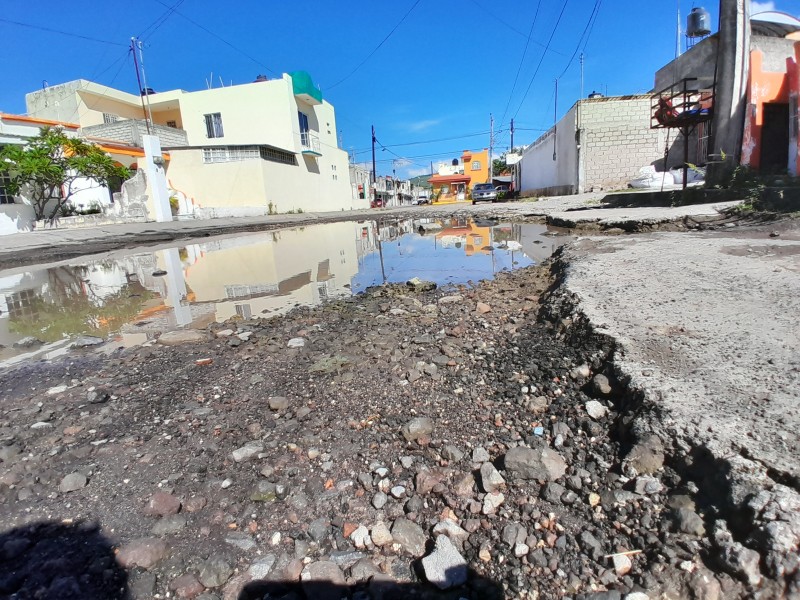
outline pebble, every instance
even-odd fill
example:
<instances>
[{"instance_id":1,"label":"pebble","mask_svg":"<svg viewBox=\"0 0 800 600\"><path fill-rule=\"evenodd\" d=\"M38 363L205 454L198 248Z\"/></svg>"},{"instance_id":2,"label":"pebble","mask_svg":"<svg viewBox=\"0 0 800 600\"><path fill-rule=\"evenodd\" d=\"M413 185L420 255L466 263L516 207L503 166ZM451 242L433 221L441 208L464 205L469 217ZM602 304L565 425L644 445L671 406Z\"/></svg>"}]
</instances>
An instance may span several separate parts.
<instances>
[{"instance_id":1,"label":"pebble","mask_svg":"<svg viewBox=\"0 0 800 600\"><path fill-rule=\"evenodd\" d=\"M494 492L505 487L506 484L505 480L491 462L484 462L480 467L481 484L485 492Z\"/></svg>"},{"instance_id":2,"label":"pebble","mask_svg":"<svg viewBox=\"0 0 800 600\"><path fill-rule=\"evenodd\" d=\"M376 509L380 510L385 506L388 500L388 495L381 491L379 491L372 497L372 506Z\"/></svg>"},{"instance_id":3,"label":"pebble","mask_svg":"<svg viewBox=\"0 0 800 600\"><path fill-rule=\"evenodd\" d=\"M207 335L203 332L198 330L189 329L185 330L177 330L164 333L158 338L157 343L166 346L174 346L188 344L195 344L207 341L208 339Z\"/></svg>"},{"instance_id":4,"label":"pebble","mask_svg":"<svg viewBox=\"0 0 800 600\"><path fill-rule=\"evenodd\" d=\"M279 411L288 409L289 403L288 398L281 396L275 396L269 398L268 403L271 410L275 411Z\"/></svg>"},{"instance_id":5,"label":"pebble","mask_svg":"<svg viewBox=\"0 0 800 600\"><path fill-rule=\"evenodd\" d=\"M59 484L59 491L63 493L67 493L79 490L85 487L88 483L87 477L83 474L78 472L74 472L64 477Z\"/></svg>"},{"instance_id":6,"label":"pebble","mask_svg":"<svg viewBox=\"0 0 800 600\"><path fill-rule=\"evenodd\" d=\"M381 547L389 544L394 540L389 529L383 521L378 521L372 528L370 536L374 545Z\"/></svg>"},{"instance_id":7,"label":"pebble","mask_svg":"<svg viewBox=\"0 0 800 600\"><path fill-rule=\"evenodd\" d=\"M232 456L233 460L238 463L243 462L252 458L264 451L264 446L260 442L255 441L249 442L245 445L233 451ZM272 408L271 401L270 402L270 408Z\"/></svg>"},{"instance_id":8,"label":"pebble","mask_svg":"<svg viewBox=\"0 0 800 600\"><path fill-rule=\"evenodd\" d=\"M198 577L199 581L207 588L213 588L220 587L226 583L233 573L233 568L222 554L212 554L209 558L202 563L199 570Z\"/></svg>"},{"instance_id":9,"label":"pebble","mask_svg":"<svg viewBox=\"0 0 800 600\"><path fill-rule=\"evenodd\" d=\"M447 536L441 535L436 538L435 546L433 552L422 559L422 566L427 580L440 589L447 589L461 585L466 582L468 573L467 564L465 560Z\"/></svg>"},{"instance_id":10,"label":"pebble","mask_svg":"<svg viewBox=\"0 0 800 600\"><path fill-rule=\"evenodd\" d=\"M305 346L306 340L301 337L296 337L290 339L287 344L287 348L301 348Z\"/></svg>"},{"instance_id":11,"label":"pebble","mask_svg":"<svg viewBox=\"0 0 800 600\"><path fill-rule=\"evenodd\" d=\"M482 513L485 515L493 515L503 503L505 499L504 493L499 492L490 492L485 495L483 503Z\"/></svg>"},{"instance_id":12,"label":"pebble","mask_svg":"<svg viewBox=\"0 0 800 600\"><path fill-rule=\"evenodd\" d=\"M432 419L425 417L416 417L407 422L401 429L401 432L404 438L409 442L416 441L424 436L428 436L433 432L434 426Z\"/></svg>"},{"instance_id":13,"label":"pebble","mask_svg":"<svg viewBox=\"0 0 800 600\"><path fill-rule=\"evenodd\" d=\"M399 545L403 550L416 557L420 557L424 555L427 538L420 526L405 518L399 517L393 524L391 530L391 534L395 543Z\"/></svg>"},{"instance_id":14,"label":"pebble","mask_svg":"<svg viewBox=\"0 0 800 600\"><path fill-rule=\"evenodd\" d=\"M119 550L117 557L118 562L125 568L139 567L145 569L151 569L161 561L168 556L168 548L166 543L162 540L158 538L140 538L132 541L122 546Z\"/></svg>"},{"instance_id":15,"label":"pebble","mask_svg":"<svg viewBox=\"0 0 800 600\"><path fill-rule=\"evenodd\" d=\"M360 525L356 530L351 533L349 537L353 542L357 549L363 549L373 545L370 536L369 531L366 526Z\"/></svg>"},{"instance_id":16,"label":"pebble","mask_svg":"<svg viewBox=\"0 0 800 600\"><path fill-rule=\"evenodd\" d=\"M180 499L173 495L165 492L155 492L150 498L145 508L145 514L153 516L163 516L174 515L180 511L182 504Z\"/></svg>"},{"instance_id":17,"label":"pebble","mask_svg":"<svg viewBox=\"0 0 800 600\"><path fill-rule=\"evenodd\" d=\"M505 470L523 479L548 481L555 480L563 476L566 471L567 465L561 455L554 451L547 448L541 448L533 449L519 446L508 451L505 457Z\"/></svg>"},{"instance_id":18,"label":"pebble","mask_svg":"<svg viewBox=\"0 0 800 600\"><path fill-rule=\"evenodd\" d=\"M608 409L600 402L595 400L590 401L586 402L585 407L587 413L592 419L599 420L605 417L608 413Z\"/></svg>"},{"instance_id":19,"label":"pebble","mask_svg":"<svg viewBox=\"0 0 800 600\"><path fill-rule=\"evenodd\" d=\"M490 460L490 456L488 452L485 448L481 447L476 447L478 448L473 449L472 456L472 461L476 463L481 463L486 462Z\"/></svg>"}]
</instances>

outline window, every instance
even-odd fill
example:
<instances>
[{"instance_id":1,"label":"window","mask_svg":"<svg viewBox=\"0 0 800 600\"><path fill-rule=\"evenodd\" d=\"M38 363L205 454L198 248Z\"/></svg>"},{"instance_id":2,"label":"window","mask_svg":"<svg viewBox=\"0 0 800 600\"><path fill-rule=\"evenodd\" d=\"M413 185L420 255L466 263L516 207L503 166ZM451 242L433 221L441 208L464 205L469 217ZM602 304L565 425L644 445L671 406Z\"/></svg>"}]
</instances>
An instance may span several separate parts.
<instances>
[{"instance_id":1,"label":"window","mask_svg":"<svg viewBox=\"0 0 800 600\"><path fill-rule=\"evenodd\" d=\"M292 165L296 165L297 164L295 155L292 153L264 146L260 147L260 154L262 159L275 162Z\"/></svg>"},{"instance_id":2,"label":"window","mask_svg":"<svg viewBox=\"0 0 800 600\"><path fill-rule=\"evenodd\" d=\"M9 193L6 187L10 180L8 176L3 173L0 177L0 204L15 204L14 196Z\"/></svg>"},{"instance_id":3,"label":"window","mask_svg":"<svg viewBox=\"0 0 800 600\"><path fill-rule=\"evenodd\" d=\"M480 161L476 161L472 162L472 170L474 171L479 170L481 169L481 165Z\"/></svg>"},{"instance_id":4,"label":"window","mask_svg":"<svg viewBox=\"0 0 800 600\"><path fill-rule=\"evenodd\" d=\"M208 138L220 138L224 136L221 113L213 113L204 115L206 130Z\"/></svg>"},{"instance_id":5,"label":"window","mask_svg":"<svg viewBox=\"0 0 800 600\"><path fill-rule=\"evenodd\" d=\"M203 163L216 163L231 162L249 160L254 160L260 157L259 146L220 146L222 147L203 148Z\"/></svg>"},{"instance_id":6,"label":"window","mask_svg":"<svg viewBox=\"0 0 800 600\"><path fill-rule=\"evenodd\" d=\"M304 146L310 146L309 133L309 124L308 117L304 112L298 111L299 128L301 139L301 144Z\"/></svg>"},{"instance_id":7,"label":"window","mask_svg":"<svg viewBox=\"0 0 800 600\"><path fill-rule=\"evenodd\" d=\"M111 124L117 122L119 119L118 115L110 113L103 113L103 120L104 124Z\"/></svg>"},{"instance_id":8,"label":"window","mask_svg":"<svg viewBox=\"0 0 800 600\"><path fill-rule=\"evenodd\" d=\"M251 304L236 304L235 308L237 315L243 318L243 319L247 319L251 318L252 314Z\"/></svg>"},{"instance_id":9,"label":"window","mask_svg":"<svg viewBox=\"0 0 800 600\"><path fill-rule=\"evenodd\" d=\"M170 121L166 121L166 126L173 128L177 128L177 122L174 120L168 120Z\"/></svg>"}]
</instances>

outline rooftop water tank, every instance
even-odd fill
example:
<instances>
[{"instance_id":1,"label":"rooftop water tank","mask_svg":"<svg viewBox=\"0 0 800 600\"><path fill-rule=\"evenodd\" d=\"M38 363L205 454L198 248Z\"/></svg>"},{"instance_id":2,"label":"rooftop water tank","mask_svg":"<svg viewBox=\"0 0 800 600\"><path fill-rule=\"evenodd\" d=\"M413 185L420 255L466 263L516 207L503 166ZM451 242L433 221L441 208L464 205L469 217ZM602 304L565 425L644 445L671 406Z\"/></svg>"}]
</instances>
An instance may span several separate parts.
<instances>
[{"instance_id":1,"label":"rooftop water tank","mask_svg":"<svg viewBox=\"0 0 800 600\"><path fill-rule=\"evenodd\" d=\"M687 18L687 26L686 35L690 38L695 38L707 36L711 33L710 24L710 13L702 7L694 7L691 11Z\"/></svg>"},{"instance_id":2,"label":"rooftop water tank","mask_svg":"<svg viewBox=\"0 0 800 600\"><path fill-rule=\"evenodd\" d=\"M600 98L604 97L603 94L596 91L591 92L588 97L590 99Z\"/></svg>"}]
</instances>

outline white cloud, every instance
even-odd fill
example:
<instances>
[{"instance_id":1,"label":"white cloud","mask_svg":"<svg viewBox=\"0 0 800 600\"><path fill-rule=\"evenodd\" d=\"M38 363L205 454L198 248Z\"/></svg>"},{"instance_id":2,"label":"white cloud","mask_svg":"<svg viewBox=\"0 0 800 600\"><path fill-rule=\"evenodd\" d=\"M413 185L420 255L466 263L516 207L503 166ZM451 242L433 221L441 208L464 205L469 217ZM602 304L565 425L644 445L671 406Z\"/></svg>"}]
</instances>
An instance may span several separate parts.
<instances>
[{"instance_id":1,"label":"white cloud","mask_svg":"<svg viewBox=\"0 0 800 600\"><path fill-rule=\"evenodd\" d=\"M429 119L425 120L422 120L408 124L408 128L410 131L417 132L423 131L441 123L441 119Z\"/></svg>"},{"instance_id":2,"label":"white cloud","mask_svg":"<svg viewBox=\"0 0 800 600\"><path fill-rule=\"evenodd\" d=\"M408 177L416 177L422 175L430 175L430 169L421 167L419 168L411 168L407 170Z\"/></svg>"},{"instance_id":3,"label":"white cloud","mask_svg":"<svg viewBox=\"0 0 800 600\"><path fill-rule=\"evenodd\" d=\"M751 16L763 12L772 11L776 11L775 2L771 1L760 2L756 0L751 1Z\"/></svg>"}]
</instances>

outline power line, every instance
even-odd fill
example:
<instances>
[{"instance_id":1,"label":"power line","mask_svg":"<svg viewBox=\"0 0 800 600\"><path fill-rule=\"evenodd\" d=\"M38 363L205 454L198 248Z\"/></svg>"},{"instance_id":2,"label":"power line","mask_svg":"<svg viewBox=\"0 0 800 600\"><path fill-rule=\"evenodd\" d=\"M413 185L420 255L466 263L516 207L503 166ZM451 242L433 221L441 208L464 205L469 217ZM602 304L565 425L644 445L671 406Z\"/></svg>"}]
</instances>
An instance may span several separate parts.
<instances>
[{"instance_id":1,"label":"power line","mask_svg":"<svg viewBox=\"0 0 800 600\"><path fill-rule=\"evenodd\" d=\"M589 31L590 27L596 19L602 0L595 0L595 4L584 29L579 39L575 49L567 64L562 72L557 79L561 79L565 74L573 62L580 48L585 36L587 36L587 31ZM586 37L586 41L588 42L588 37Z\"/></svg>"},{"instance_id":2,"label":"power line","mask_svg":"<svg viewBox=\"0 0 800 600\"><path fill-rule=\"evenodd\" d=\"M348 79L360 69L383 45L394 33L406 19L421 1L422 0L416 0L411 7L394 27L383 39L350 73L340 80L326 89L329 91L336 87Z\"/></svg>"},{"instance_id":3,"label":"power line","mask_svg":"<svg viewBox=\"0 0 800 600\"><path fill-rule=\"evenodd\" d=\"M159 17L137 36L138 39L142 39L146 34L150 37L176 12L177 8L185 2L185 0L177 0L168 10Z\"/></svg>"},{"instance_id":4,"label":"power line","mask_svg":"<svg viewBox=\"0 0 800 600\"><path fill-rule=\"evenodd\" d=\"M47 32L76 38L103 44L125 47L127 45L116 42L73 33L32 24L15 21L3 18L0 18L0 22L3 22L19 26Z\"/></svg>"},{"instance_id":5,"label":"power line","mask_svg":"<svg viewBox=\"0 0 800 600\"><path fill-rule=\"evenodd\" d=\"M518 108L514 115L514 119L521 109L528 94L535 78L538 73L546 54L556 32L564 13L569 0L564 0L562 7L557 20L546 45L545 51L544 51L525 92Z\"/></svg>"},{"instance_id":6,"label":"power line","mask_svg":"<svg viewBox=\"0 0 800 600\"><path fill-rule=\"evenodd\" d=\"M489 15L512 31L525 38L526 34L505 21L499 17L494 13L475 0L471 0L473 3ZM549 47L548 51L563 56L567 55ZM533 44L544 48L545 45L533 39Z\"/></svg>"},{"instance_id":7,"label":"power line","mask_svg":"<svg viewBox=\"0 0 800 600\"><path fill-rule=\"evenodd\" d=\"M533 31L538 17L541 4L541 0L538 0L536 10L527 37L526 43L518 67L505 109L502 117L500 121L501 128L504 123L518 80L527 52Z\"/></svg>"},{"instance_id":8,"label":"power line","mask_svg":"<svg viewBox=\"0 0 800 600\"><path fill-rule=\"evenodd\" d=\"M173 12L184 19L223 43L273 74L278 74L275 70L266 65L256 58L231 43L219 35L177 10ZM155 0L160 4L168 8L172 8L162 0Z\"/></svg>"},{"instance_id":9,"label":"power line","mask_svg":"<svg viewBox=\"0 0 800 600\"><path fill-rule=\"evenodd\" d=\"M385 148L401 147L415 145L421 145L446 141L450 141L467 138L483 136L489 134L488 130L487 131L479 132L441 138L430 140L417 141L411 142L392 144L386 145ZM357 149L354 154L361 154L370 151L370 148Z\"/></svg>"}]
</instances>

